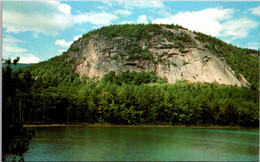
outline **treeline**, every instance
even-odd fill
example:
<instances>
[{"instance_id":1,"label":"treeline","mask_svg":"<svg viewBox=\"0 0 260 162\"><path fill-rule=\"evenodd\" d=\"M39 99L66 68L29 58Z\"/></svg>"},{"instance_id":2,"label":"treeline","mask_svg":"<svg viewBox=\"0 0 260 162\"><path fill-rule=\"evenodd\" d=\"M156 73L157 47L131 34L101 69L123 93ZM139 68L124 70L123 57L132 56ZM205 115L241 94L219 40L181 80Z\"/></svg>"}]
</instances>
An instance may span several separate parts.
<instances>
[{"instance_id":1,"label":"treeline","mask_svg":"<svg viewBox=\"0 0 260 162\"><path fill-rule=\"evenodd\" d=\"M128 38L132 40L138 40L145 39L149 40L153 35L157 35L162 33L161 26L156 24L146 24L148 25L142 24L126 24L122 25L112 25L100 28L101 29L94 30L83 35L83 38L86 38L94 34L99 35L103 37L105 37L105 39L110 39L118 36L122 36L126 38Z\"/></svg>"},{"instance_id":2,"label":"treeline","mask_svg":"<svg viewBox=\"0 0 260 162\"><path fill-rule=\"evenodd\" d=\"M30 71L30 73L36 81L38 79L43 79L43 82L48 82L45 84L51 84L52 86L56 86L59 84L69 84L73 82L75 80L80 80L78 76L74 71L74 66L75 62L73 62L73 60L68 57L68 52L63 52L63 54L59 56L56 56L46 61L38 63L26 68L27 69L21 69L24 71ZM21 70L19 71L14 73L14 74L21 73L23 72Z\"/></svg>"},{"instance_id":3,"label":"treeline","mask_svg":"<svg viewBox=\"0 0 260 162\"><path fill-rule=\"evenodd\" d=\"M20 155L26 151L27 151L29 141L34 134L34 130L30 129L23 128L23 124L25 120L27 120L24 116L24 109L28 109L31 103L31 98L32 96L30 92L31 86L33 83L33 79L28 71L21 72L21 67L18 73L12 73L12 67L16 67L19 60L18 56L13 62L9 59L5 60L6 64L2 70L2 78L3 76L2 83L2 123L2 161L5 161L5 154L16 154Z\"/></svg>"},{"instance_id":4,"label":"treeline","mask_svg":"<svg viewBox=\"0 0 260 162\"><path fill-rule=\"evenodd\" d=\"M17 80L17 82L11 84L18 93L13 93L3 102L4 112L4 121L21 119L20 121L27 124L60 123L101 123L124 124L165 124L178 125L182 124L189 125L203 124L232 125L250 126L257 127L259 122L258 116L259 112L258 108L259 104L258 97L258 91L243 87L220 85L216 83L189 83L184 81L173 84L164 83L162 78L156 77L154 73L144 73L126 72L116 77L113 71L109 73L100 81L94 81L90 79L76 80L70 83L53 84L52 80L46 80L40 77L34 80L28 71L18 71L13 74L11 79ZM6 94L10 89L4 89L2 93ZM21 109L19 113L19 101L21 105ZM9 117L14 115L14 119Z\"/></svg>"},{"instance_id":5,"label":"treeline","mask_svg":"<svg viewBox=\"0 0 260 162\"><path fill-rule=\"evenodd\" d=\"M139 72L139 73L134 71L132 72L127 71L122 73L123 74L117 75L116 75L114 71L111 71L105 75L104 76L102 79L102 82L108 83L108 82L113 84L120 85L126 84L137 85L152 83L167 83L167 78L163 78L156 76L156 73L154 72Z\"/></svg>"}]
</instances>

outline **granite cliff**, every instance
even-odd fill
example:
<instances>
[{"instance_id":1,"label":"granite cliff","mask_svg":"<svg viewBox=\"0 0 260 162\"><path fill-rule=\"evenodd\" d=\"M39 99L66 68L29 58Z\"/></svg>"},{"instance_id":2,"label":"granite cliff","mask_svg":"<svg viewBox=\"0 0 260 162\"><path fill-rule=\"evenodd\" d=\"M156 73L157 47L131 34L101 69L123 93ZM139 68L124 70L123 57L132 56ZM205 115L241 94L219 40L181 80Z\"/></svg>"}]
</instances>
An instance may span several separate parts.
<instances>
[{"instance_id":1,"label":"granite cliff","mask_svg":"<svg viewBox=\"0 0 260 162\"><path fill-rule=\"evenodd\" d=\"M74 61L74 67L75 71L80 77L85 76L99 80L109 71L113 71L117 74L127 71L146 72L155 71L158 76L162 77L166 77L169 83L174 83L179 80L186 80L190 82L217 82L221 84L243 86L247 86L251 84L245 79L243 75L234 72L221 52L221 47L224 42L218 40L213 45L202 41L202 34L200 33L192 32L179 26L169 25L151 25L128 25L104 27L95 31L88 33L78 40L73 43L67 52L69 58Z\"/></svg>"}]
</instances>

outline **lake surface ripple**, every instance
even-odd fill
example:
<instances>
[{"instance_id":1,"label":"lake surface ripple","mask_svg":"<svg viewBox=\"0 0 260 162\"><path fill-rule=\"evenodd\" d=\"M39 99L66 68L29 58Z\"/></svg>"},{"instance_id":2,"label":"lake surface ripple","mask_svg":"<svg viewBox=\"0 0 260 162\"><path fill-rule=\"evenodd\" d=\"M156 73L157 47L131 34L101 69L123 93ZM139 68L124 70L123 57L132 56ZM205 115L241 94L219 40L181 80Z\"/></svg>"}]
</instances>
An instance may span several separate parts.
<instances>
[{"instance_id":1,"label":"lake surface ripple","mask_svg":"<svg viewBox=\"0 0 260 162\"><path fill-rule=\"evenodd\" d=\"M241 129L202 129L180 128L165 128L153 127L148 128L140 127L129 128L125 127L119 128L91 127L52 127L36 128L36 135L30 142L28 151L24 155L24 160L27 161L109 161L180 161L178 160L190 161L258 161L259 157L259 130Z\"/></svg>"}]
</instances>

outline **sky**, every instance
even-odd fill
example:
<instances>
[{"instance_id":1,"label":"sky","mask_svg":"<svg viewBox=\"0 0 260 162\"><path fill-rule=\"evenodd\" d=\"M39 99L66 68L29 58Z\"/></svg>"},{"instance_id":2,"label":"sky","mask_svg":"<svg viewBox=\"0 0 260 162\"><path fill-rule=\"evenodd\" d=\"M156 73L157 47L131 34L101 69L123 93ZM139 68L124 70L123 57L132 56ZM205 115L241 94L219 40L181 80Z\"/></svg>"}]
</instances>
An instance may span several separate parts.
<instances>
[{"instance_id":1,"label":"sky","mask_svg":"<svg viewBox=\"0 0 260 162\"><path fill-rule=\"evenodd\" d=\"M105 26L116 24L136 23L177 24L194 31L198 31L213 36L233 45L244 48L259 49L259 44L260 30L259 25L260 15L259 11L260 6L258 1L128 1L109 1L104 1L6 1L2 3L2 58L11 58L20 57L20 63L36 63L41 61L45 61L57 55L61 55L63 51L67 50L72 42L76 40L89 31Z\"/></svg>"}]
</instances>

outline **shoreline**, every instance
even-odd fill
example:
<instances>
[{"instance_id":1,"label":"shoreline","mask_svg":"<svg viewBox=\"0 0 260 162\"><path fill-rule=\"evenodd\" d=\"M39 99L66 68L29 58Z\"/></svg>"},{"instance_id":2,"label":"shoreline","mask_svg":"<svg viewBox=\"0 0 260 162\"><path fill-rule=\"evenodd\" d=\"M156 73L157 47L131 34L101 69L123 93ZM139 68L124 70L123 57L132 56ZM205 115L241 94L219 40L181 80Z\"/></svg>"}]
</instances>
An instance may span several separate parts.
<instances>
[{"instance_id":1,"label":"shoreline","mask_svg":"<svg viewBox=\"0 0 260 162\"><path fill-rule=\"evenodd\" d=\"M171 125L122 125L104 124L38 124L40 125L32 124L26 124L22 126L27 128L40 127L67 127L65 126L71 127L75 126L88 127L97 127L116 128L183 128L202 129L256 129L256 130L260 128L258 127L248 127L234 126L230 126L212 125L204 125L206 126L200 125L175 125L177 126Z\"/></svg>"}]
</instances>

